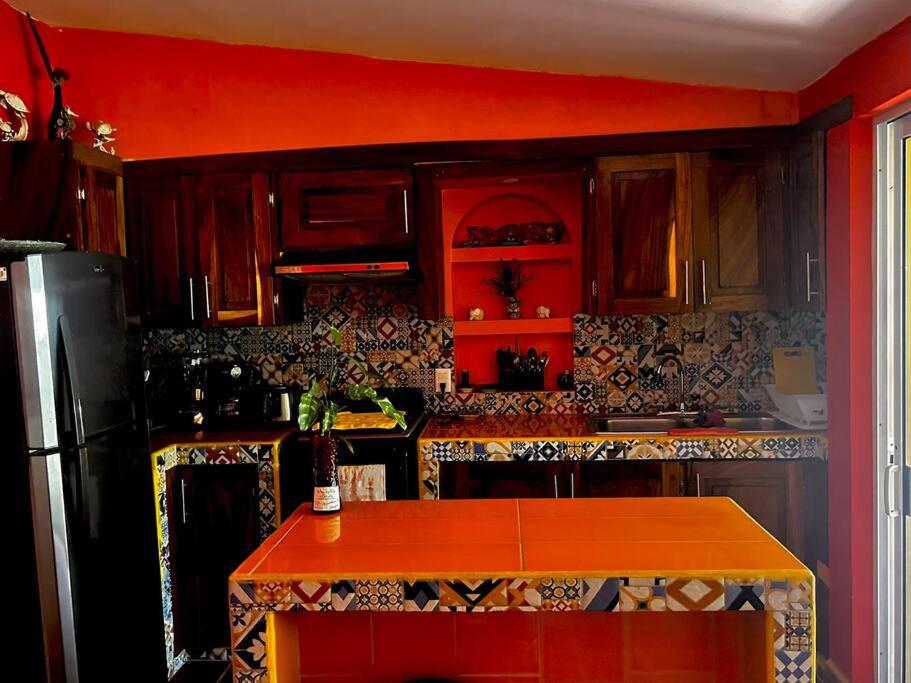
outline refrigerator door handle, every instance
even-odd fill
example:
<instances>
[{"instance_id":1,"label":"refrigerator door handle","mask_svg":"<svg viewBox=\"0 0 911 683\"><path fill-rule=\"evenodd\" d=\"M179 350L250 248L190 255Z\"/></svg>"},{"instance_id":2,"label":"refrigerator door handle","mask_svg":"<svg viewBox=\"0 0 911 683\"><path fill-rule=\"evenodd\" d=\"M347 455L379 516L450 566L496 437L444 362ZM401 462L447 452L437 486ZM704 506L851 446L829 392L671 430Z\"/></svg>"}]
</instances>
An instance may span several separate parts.
<instances>
[{"instance_id":1,"label":"refrigerator door handle","mask_svg":"<svg viewBox=\"0 0 911 683\"><path fill-rule=\"evenodd\" d=\"M75 443L80 446L85 442L85 431L80 384L76 364L72 362L69 353L70 349L73 348L73 339L68 320L65 316L61 316L58 321L61 341L61 349L63 357L63 363L66 381L71 400L71 406Z\"/></svg>"},{"instance_id":2,"label":"refrigerator door handle","mask_svg":"<svg viewBox=\"0 0 911 683\"><path fill-rule=\"evenodd\" d=\"M44 641L51 680L58 679L61 673L67 682L79 683L79 675L76 637L76 613L71 562L72 554L64 476L61 452L32 456L29 460L29 474L32 493L32 507Z\"/></svg>"}]
</instances>

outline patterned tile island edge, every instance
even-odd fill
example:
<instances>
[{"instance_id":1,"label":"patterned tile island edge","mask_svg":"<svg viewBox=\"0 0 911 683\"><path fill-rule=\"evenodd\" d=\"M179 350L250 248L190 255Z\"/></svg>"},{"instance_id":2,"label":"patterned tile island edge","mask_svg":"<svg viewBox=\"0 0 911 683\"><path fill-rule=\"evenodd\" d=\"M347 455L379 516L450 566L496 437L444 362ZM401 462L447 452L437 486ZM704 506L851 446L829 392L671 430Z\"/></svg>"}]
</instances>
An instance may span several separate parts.
<instances>
[{"instance_id":1,"label":"patterned tile island edge","mask_svg":"<svg viewBox=\"0 0 911 683\"><path fill-rule=\"evenodd\" d=\"M420 496L429 500L439 498L440 462L546 462L566 460L572 461L734 459L767 459L792 460L802 458L826 459L827 455L827 436L823 433L810 432L800 433L788 432L757 435L744 433L725 436L696 436L688 437L644 434L633 437L626 435L616 437L580 436L539 440L526 438L510 439L489 438L460 440L449 437L438 439L419 438L418 459Z\"/></svg>"},{"instance_id":2,"label":"patterned tile island edge","mask_svg":"<svg viewBox=\"0 0 911 683\"><path fill-rule=\"evenodd\" d=\"M174 444L154 450L151 455L157 531L166 663L170 678L188 661L198 659L227 661L230 652L228 642L224 647L203 651L188 652L185 648L176 652L174 638L174 624L169 531L167 472L178 465L217 465L256 464L258 472L258 520L257 529L260 542L266 539L278 526L280 519L279 501L278 452L281 440L263 443L200 443Z\"/></svg>"}]
</instances>

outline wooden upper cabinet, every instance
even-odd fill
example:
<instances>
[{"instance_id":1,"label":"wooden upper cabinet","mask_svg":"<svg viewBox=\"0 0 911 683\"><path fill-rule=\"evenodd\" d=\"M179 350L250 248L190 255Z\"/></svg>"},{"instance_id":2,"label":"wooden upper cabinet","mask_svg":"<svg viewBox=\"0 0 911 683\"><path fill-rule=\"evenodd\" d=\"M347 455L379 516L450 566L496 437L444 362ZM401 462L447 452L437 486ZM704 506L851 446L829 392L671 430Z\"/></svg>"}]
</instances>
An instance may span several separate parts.
<instances>
[{"instance_id":1,"label":"wooden upper cabinet","mask_svg":"<svg viewBox=\"0 0 911 683\"><path fill-rule=\"evenodd\" d=\"M188 176L131 179L128 187L129 243L128 255L139 263L142 270L144 298L143 308L145 324L167 326L192 325L202 323L201 290L202 283L198 275L198 249L196 239L195 178Z\"/></svg>"},{"instance_id":2,"label":"wooden upper cabinet","mask_svg":"<svg viewBox=\"0 0 911 683\"><path fill-rule=\"evenodd\" d=\"M274 322L273 288L271 269L273 258L268 176L264 173L207 174L200 178L199 198L201 211L200 235L200 259L203 295L202 304L205 318L210 325L245 325L270 324Z\"/></svg>"},{"instance_id":3,"label":"wooden upper cabinet","mask_svg":"<svg viewBox=\"0 0 911 683\"><path fill-rule=\"evenodd\" d=\"M73 156L76 163L74 170L78 177L76 195L79 206L77 213L78 237L76 248L81 250L119 255L126 255L125 218L122 163L119 158L81 145L73 145Z\"/></svg>"},{"instance_id":4,"label":"wooden upper cabinet","mask_svg":"<svg viewBox=\"0 0 911 683\"><path fill-rule=\"evenodd\" d=\"M693 178L693 224L695 256L695 310L725 311L774 308L784 304L787 266L784 255L783 228L785 219L784 202L785 191L782 155L779 150L762 150L749 149L694 154L692 158Z\"/></svg>"},{"instance_id":5,"label":"wooden upper cabinet","mask_svg":"<svg viewBox=\"0 0 911 683\"><path fill-rule=\"evenodd\" d=\"M597 160L595 254L597 278L593 287L597 294L599 311L610 313L668 313L686 310L692 300L691 283L690 176L688 154L668 154L627 157L605 157Z\"/></svg>"},{"instance_id":6,"label":"wooden upper cabinet","mask_svg":"<svg viewBox=\"0 0 911 683\"><path fill-rule=\"evenodd\" d=\"M412 174L410 169L385 169L383 170L314 172L281 174L279 183L281 204L281 244L283 249L317 249L330 250L354 246L400 246L414 242L411 209Z\"/></svg>"},{"instance_id":7,"label":"wooden upper cabinet","mask_svg":"<svg viewBox=\"0 0 911 683\"><path fill-rule=\"evenodd\" d=\"M825 311L826 301L825 196L825 133L815 132L797 137L789 152L790 185L789 189L790 229L789 239L790 263L789 304L793 309Z\"/></svg>"}]
</instances>

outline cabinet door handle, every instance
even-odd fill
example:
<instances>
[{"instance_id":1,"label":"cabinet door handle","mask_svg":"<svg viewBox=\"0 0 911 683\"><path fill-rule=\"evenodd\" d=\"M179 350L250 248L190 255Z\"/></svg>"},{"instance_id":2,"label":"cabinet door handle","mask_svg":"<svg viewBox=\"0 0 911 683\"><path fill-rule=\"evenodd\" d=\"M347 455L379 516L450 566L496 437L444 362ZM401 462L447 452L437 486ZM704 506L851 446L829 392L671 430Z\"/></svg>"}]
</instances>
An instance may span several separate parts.
<instances>
[{"instance_id":1,"label":"cabinet door handle","mask_svg":"<svg viewBox=\"0 0 911 683\"><path fill-rule=\"evenodd\" d=\"M187 523L186 505L185 494L185 480L181 478L181 509L182 523L185 524Z\"/></svg>"},{"instance_id":2,"label":"cabinet door handle","mask_svg":"<svg viewBox=\"0 0 911 683\"><path fill-rule=\"evenodd\" d=\"M575 498L574 484L574 472L570 472L570 481L569 479L570 487L570 496L571 498Z\"/></svg>"},{"instance_id":3,"label":"cabinet door handle","mask_svg":"<svg viewBox=\"0 0 911 683\"><path fill-rule=\"evenodd\" d=\"M204 296L206 316L207 320L211 318L210 294L209 289L209 279L208 275L203 277L204 291L205 296Z\"/></svg>"},{"instance_id":4,"label":"cabinet door handle","mask_svg":"<svg viewBox=\"0 0 911 683\"><path fill-rule=\"evenodd\" d=\"M701 258L701 268L702 290L702 301L703 305L708 305L707 289L706 270L705 260Z\"/></svg>"},{"instance_id":5,"label":"cabinet door handle","mask_svg":"<svg viewBox=\"0 0 911 683\"><path fill-rule=\"evenodd\" d=\"M404 231L406 235L410 232L409 218L408 203L408 193L407 188L403 188L403 197L404 219Z\"/></svg>"},{"instance_id":6,"label":"cabinet door handle","mask_svg":"<svg viewBox=\"0 0 911 683\"><path fill-rule=\"evenodd\" d=\"M689 261L687 258L684 262L685 293L685 304L688 305L690 298L690 287L689 282L690 278L689 273Z\"/></svg>"},{"instance_id":7,"label":"cabinet door handle","mask_svg":"<svg viewBox=\"0 0 911 683\"><path fill-rule=\"evenodd\" d=\"M195 322L196 317L195 308L194 278L191 276L187 278L188 282L189 298L189 314L191 322Z\"/></svg>"},{"instance_id":8,"label":"cabinet door handle","mask_svg":"<svg viewBox=\"0 0 911 683\"><path fill-rule=\"evenodd\" d=\"M701 497L701 475L697 471L696 475L697 493L697 497Z\"/></svg>"},{"instance_id":9,"label":"cabinet door handle","mask_svg":"<svg viewBox=\"0 0 911 683\"><path fill-rule=\"evenodd\" d=\"M558 483L558 478L557 474L553 474L554 490L554 498L559 498Z\"/></svg>"},{"instance_id":10,"label":"cabinet door handle","mask_svg":"<svg viewBox=\"0 0 911 683\"><path fill-rule=\"evenodd\" d=\"M818 263L820 259L812 259L809 250L806 253L806 302L811 304L811 297L819 294L819 291L812 291L811 286L811 263Z\"/></svg>"}]
</instances>

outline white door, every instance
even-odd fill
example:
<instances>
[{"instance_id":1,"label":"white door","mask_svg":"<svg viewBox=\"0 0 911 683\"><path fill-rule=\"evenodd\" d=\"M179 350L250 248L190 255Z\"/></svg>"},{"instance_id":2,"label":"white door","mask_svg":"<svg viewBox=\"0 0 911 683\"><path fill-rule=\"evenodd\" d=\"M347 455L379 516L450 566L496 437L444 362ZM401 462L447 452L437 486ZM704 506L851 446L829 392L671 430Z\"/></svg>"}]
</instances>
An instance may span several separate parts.
<instances>
[{"instance_id":1,"label":"white door","mask_svg":"<svg viewBox=\"0 0 911 683\"><path fill-rule=\"evenodd\" d=\"M878 665L878 683L911 682L911 662L909 642L911 615L911 592L908 579L911 524L907 524L909 511L908 488L911 451L908 446L908 436L911 431L911 384L908 372L911 365L910 291L908 273L911 238L911 112L879 123L877 130L877 228L876 236L877 318L876 368L877 376L877 491Z\"/></svg>"}]
</instances>

